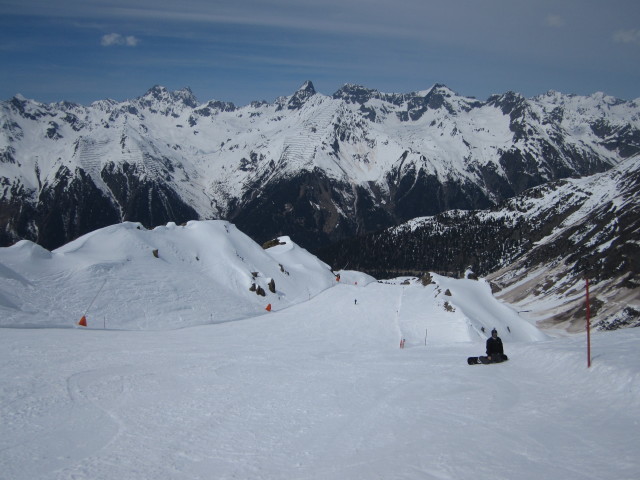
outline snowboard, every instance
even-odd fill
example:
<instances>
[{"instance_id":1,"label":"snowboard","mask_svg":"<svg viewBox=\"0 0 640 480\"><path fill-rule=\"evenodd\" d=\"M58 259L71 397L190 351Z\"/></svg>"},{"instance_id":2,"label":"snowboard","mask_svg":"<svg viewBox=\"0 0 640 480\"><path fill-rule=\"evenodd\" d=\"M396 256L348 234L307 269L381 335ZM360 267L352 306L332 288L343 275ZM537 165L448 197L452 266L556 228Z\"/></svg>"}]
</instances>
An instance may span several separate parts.
<instances>
[{"instance_id":1,"label":"snowboard","mask_svg":"<svg viewBox=\"0 0 640 480\"><path fill-rule=\"evenodd\" d=\"M485 356L472 357L468 357L467 361L468 365L482 364L501 363L508 360L508 357L504 354L502 360L496 360L494 359L490 360Z\"/></svg>"}]
</instances>

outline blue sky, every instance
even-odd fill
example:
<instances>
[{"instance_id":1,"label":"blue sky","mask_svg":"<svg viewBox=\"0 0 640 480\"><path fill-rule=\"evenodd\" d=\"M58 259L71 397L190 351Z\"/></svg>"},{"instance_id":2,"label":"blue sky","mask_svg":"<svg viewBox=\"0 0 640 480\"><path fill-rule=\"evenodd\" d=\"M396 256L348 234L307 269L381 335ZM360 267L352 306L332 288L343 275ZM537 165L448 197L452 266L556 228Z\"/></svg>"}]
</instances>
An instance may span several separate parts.
<instances>
[{"instance_id":1,"label":"blue sky","mask_svg":"<svg viewBox=\"0 0 640 480\"><path fill-rule=\"evenodd\" d=\"M640 96L640 2L636 0L315 0L0 0L0 100L7 100L17 93L44 102L67 100L85 104L104 98L123 100L140 96L157 83L173 90L189 86L200 102L216 99L243 105L255 100L273 101L278 96L291 94L306 80L312 80L317 91L329 95L348 82L387 92L412 92L441 82L461 94L486 99L489 95L513 90L529 97L551 90L584 95L600 91L629 101Z\"/></svg>"}]
</instances>

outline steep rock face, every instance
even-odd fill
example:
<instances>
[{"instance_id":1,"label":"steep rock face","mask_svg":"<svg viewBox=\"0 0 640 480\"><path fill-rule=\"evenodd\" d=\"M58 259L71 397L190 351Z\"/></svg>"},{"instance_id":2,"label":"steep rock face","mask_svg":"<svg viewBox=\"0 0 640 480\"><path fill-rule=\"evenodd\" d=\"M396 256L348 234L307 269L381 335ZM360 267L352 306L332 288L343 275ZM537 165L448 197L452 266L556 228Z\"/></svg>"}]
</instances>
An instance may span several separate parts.
<instances>
[{"instance_id":1,"label":"steep rock face","mask_svg":"<svg viewBox=\"0 0 640 480\"><path fill-rule=\"evenodd\" d=\"M4 227L0 231L0 245L11 245L20 240L26 238L37 238L37 218L35 205L30 202L25 202L22 195L14 195L8 200L4 200L0 201L0 224Z\"/></svg>"},{"instance_id":2,"label":"steep rock face","mask_svg":"<svg viewBox=\"0 0 640 480\"><path fill-rule=\"evenodd\" d=\"M165 183L147 179L140 172L138 166L125 163L117 166L111 162L103 170L101 175L123 213L121 221L140 221L145 227L149 228L172 221L181 224L198 217L197 212L183 201L181 197Z\"/></svg>"},{"instance_id":3,"label":"steep rock face","mask_svg":"<svg viewBox=\"0 0 640 480\"><path fill-rule=\"evenodd\" d=\"M57 172L53 182L44 184L40 192L36 209L36 222L38 226L37 243L48 249L52 249L66 242L68 238L76 238L87 232L100 228L106 222L112 224L121 221L114 204L96 186L91 179L81 168L72 173L67 167L63 166Z\"/></svg>"},{"instance_id":4,"label":"steep rock face","mask_svg":"<svg viewBox=\"0 0 640 480\"><path fill-rule=\"evenodd\" d=\"M459 208L479 208L488 207L491 203L489 196L481 187L470 181L463 181L451 179L441 179L436 175L428 173L422 168L412 168L400 173L394 170L387 176L387 183L389 187L389 197L394 208L396 223L406 221L419 216L432 215L448 210Z\"/></svg>"},{"instance_id":5,"label":"steep rock face","mask_svg":"<svg viewBox=\"0 0 640 480\"><path fill-rule=\"evenodd\" d=\"M287 109L292 110L296 110L301 108L306 102L311 97L317 93L311 81L307 81L302 85L300 89L291 96L287 101Z\"/></svg>"},{"instance_id":6,"label":"steep rock face","mask_svg":"<svg viewBox=\"0 0 640 480\"><path fill-rule=\"evenodd\" d=\"M553 180L602 172L640 152L640 110L636 102L625 102L599 94L584 98L552 92L529 100L511 91L482 101L461 96L442 85L407 94L389 94L355 85L346 85L330 97L318 93L311 82L306 82L293 95L238 108L231 103L212 100L200 105L189 88L173 92L156 85L140 98L122 102L103 100L86 107L64 102L46 105L18 96L0 104L0 240L4 246L23 237L53 247L95 228L126 219L139 221L148 226L191 219L224 218L235 222L260 242L284 232L312 251L327 242L392 226L417 216L432 215L452 208L473 209L490 207L527 189Z\"/></svg>"},{"instance_id":7,"label":"steep rock face","mask_svg":"<svg viewBox=\"0 0 640 480\"><path fill-rule=\"evenodd\" d=\"M357 230L355 221L343 220L354 217L351 203L352 195L344 195L349 186L337 185L319 171L301 173L294 177L268 183L259 190L248 192L240 201L236 211L230 215L234 223L243 231L252 231L252 236L262 242L293 231L297 232L298 242L308 245L330 242L355 234ZM281 205L280 209L274 209L270 205Z\"/></svg>"},{"instance_id":8,"label":"steep rock face","mask_svg":"<svg viewBox=\"0 0 640 480\"><path fill-rule=\"evenodd\" d=\"M55 248L66 242L68 238L75 238L107 224L120 222L120 218L116 207L81 169L72 172L65 166L61 166L56 172L52 180L44 183L38 192L14 192L10 199L0 201L0 209L5 217L2 221L7 225L2 240L9 244L23 238L32 238L43 247L50 249ZM37 197L35 202L22 201L26 198Z\"/></svg>"}]
</instances>

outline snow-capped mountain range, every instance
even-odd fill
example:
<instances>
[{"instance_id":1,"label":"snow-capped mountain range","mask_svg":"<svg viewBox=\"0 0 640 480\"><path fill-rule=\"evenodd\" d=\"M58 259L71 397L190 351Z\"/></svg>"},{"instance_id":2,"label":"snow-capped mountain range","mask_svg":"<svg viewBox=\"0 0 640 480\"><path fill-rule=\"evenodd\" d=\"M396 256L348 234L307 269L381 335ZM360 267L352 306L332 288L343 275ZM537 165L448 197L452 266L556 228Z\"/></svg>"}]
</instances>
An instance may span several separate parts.
<instances>
[{"instance_id":1,"label":"snow-capped mountain range","mask_svg":"<svg viewBox=\"0 0 640 480\"><path fill-rule=\"evenodd\" d=\"M419 216L432 215L453 208L487 208L528 188L553 180L605 171L640 152L640 102L619 100L600 93L585 97L550 92L530 100L511 92L481 101L459 95L443 85L408 94L386 94L357 85L346 85L331 96L317 93L309 81L292 95L239 107L221 101L198 102L189 88L172 92L158 85L137 99L121 102L106 99L87 106L67 103L43 104L18 95L0 105L0 244L9 245L24 238L53 249L97 228L127 220L138 221L148 227L197 219L228 219L259 242L285 234L312 251L332 241L394 225Z\"/></svg>"}]
</instances>

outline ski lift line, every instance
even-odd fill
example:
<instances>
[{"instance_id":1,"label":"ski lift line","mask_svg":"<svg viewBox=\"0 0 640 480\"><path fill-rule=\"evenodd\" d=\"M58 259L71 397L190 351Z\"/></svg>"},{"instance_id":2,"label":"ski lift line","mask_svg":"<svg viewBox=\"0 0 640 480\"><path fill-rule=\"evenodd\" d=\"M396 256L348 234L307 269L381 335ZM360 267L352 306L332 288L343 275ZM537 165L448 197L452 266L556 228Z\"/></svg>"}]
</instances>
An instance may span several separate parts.
<instances>
[{"instance_id":1,"label":"ski lift line","mask_svg":"<svg viewBox=\"0 0 640 480\"><path fill-rule=\"evenodd\" d=\"M93 298L91 302L85 311L83 315L85 317L91 307L104 287L107 281L106 277L102 285L96 294Z\"/></svg>"},{"instance_id":2,"label":"ski lift line","mask_svg":"<svg viewBox=\"0 0 640 480\"><path fill-rule=\"evenodd\" d=\"M402 307L403 299L403 298L405 291L404 287L402 287L402 290L400 294L398 303L396 311L395 322L400 338L403 339L403 334L400 322L400 311Z\"/></svg>"}]
</instances>

